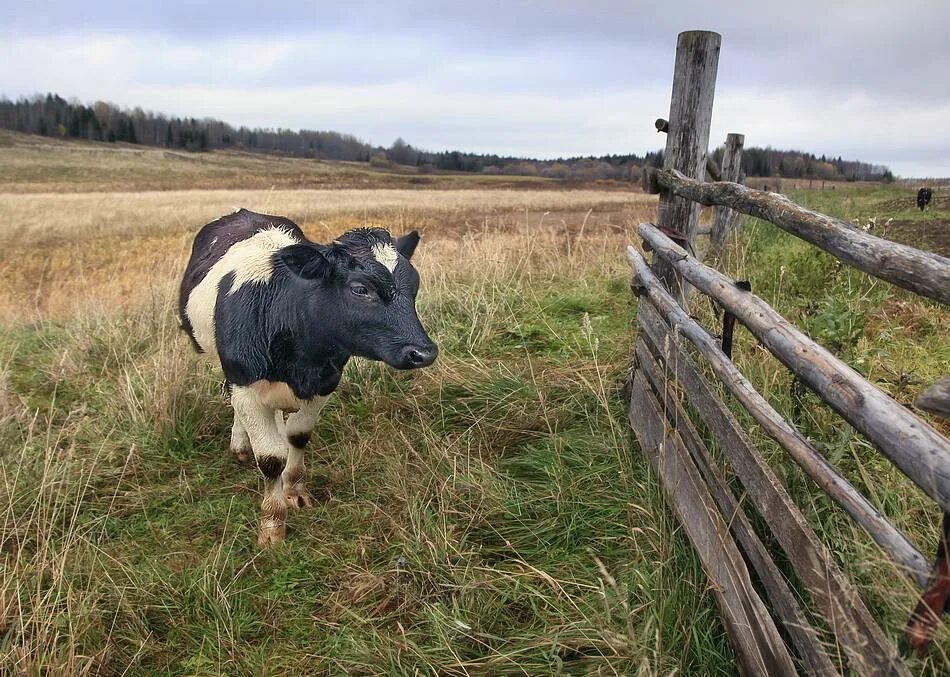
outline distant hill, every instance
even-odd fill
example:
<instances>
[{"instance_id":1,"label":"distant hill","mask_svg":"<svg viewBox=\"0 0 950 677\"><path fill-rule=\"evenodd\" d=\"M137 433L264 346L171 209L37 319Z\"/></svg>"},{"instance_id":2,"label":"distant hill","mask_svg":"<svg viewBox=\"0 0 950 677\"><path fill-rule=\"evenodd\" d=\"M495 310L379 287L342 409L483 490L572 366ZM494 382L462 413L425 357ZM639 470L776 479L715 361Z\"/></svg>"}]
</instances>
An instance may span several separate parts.
<instances>
[{"instance_id":1,"label":"distant hill","mask_svg":"<svg viewBox=\"0 0 950 677\"><path fill-rule=\"evenodd\" d=\"M293 157L286 154L248 151L233 147L202 152L191 152L119 142L113 143L44 136L0 129L0 193L129 192L176 190L287 189L396 189L419 188L463 189L558 189L558 183L550 179L521 176L497 176L475 173L439 171L423 172L420 168L395 165L379 168L368 163ZM629 185L621 182L597 182L598 190L620 189L629 191ZM589 184L572 184L583 188Z\"/></svg>"},{"instance_id":2,"label":"distant hill","mask_svg":"<svg viewBox=\"0 0 950 677\"><path fill-rule=\"evenodd\" d=\"M373 146L352 135L329 131L237 127L213 118L174 117L141 109L124 109L101 100L89 105L53 93L14 100L0 97L0 128L43 136L140 145L197 152L216 149L232 149L276 153L299 157L369 163L376 167L399 165L419 167L420 171L445 170L488 174L533 176L580 181L608 179L634 181L639 179L641 166L662 166L662 152L564 158L548 160L471 153L453 150L436 152L419 149L398 138L389 148ZM894 178L885 166L791 150L751 147L744 150L743 168L746 175L835 180L890 180ZM717 148L713 158L719 162L722 150Z\"/></svg>"}]
</instances>

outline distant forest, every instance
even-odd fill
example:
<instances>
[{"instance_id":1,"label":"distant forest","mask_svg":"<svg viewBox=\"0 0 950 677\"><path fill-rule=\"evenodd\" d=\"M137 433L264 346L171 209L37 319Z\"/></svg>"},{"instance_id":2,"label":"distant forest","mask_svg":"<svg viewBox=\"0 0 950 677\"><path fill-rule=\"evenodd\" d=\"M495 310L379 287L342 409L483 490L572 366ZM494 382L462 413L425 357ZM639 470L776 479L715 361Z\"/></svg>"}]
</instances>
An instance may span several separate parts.
<instances>
[{"instance_id":1,"label":"distant forest","mask_svg":"<svg viewBox=\"0 0 950 677\"><path fill-rule=\"evenodd\" d=\"M629 154L540 160L452 151L435 152L418 149L398 138L389 148L370 145L351 135L328 131L235 127L216 119L171 117L138 108L126 109L101 101L87 106L74 99L67 100L55 94L16 99L0 98L0 128L45 136L137 144L197 152L230 148L302 157L370 163L375 166L415 166L421 171L446 170L492 174L529 175L571 180L615 179L637 181L643 166L663 166L662 150L643 155ZM884 166L790 150L750 147L743 152L743 171L749 176L851 180L893 180L892 172ZM712 158L719 164L723 152L719 147Z\"/></svg>"}]
</instances>

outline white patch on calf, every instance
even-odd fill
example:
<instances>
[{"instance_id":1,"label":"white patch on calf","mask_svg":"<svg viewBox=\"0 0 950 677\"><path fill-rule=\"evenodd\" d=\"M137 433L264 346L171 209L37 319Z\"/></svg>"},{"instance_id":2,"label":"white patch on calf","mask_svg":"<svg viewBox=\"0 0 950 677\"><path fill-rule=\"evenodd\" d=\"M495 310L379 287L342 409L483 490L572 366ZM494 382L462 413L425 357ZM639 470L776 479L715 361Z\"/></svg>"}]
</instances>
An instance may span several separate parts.
<instances>
[{"instance_id":1,"label":"white patch on calf","mask_svg":"<svg viewBox=\"0 0 950 677\"><path fill-rule=\"evenodd\" d=\"M228 294L232 294L246 283L268 283L273 275L272 254L278 250L297 243L297 239L287 230L274 226L234 244L211 268L202 280L191 292L186 307L186 314L192 326L195 339L210 360L216 361L217 355L214 315L220 281L230 273L234 272L234 280Z\"/></svg>"},{"instance_id":2,"label":"white patch on calf","mask_svg":"<svg viewBox=\"0 0 950 677\"><path fill-rule=\"evenodd\" d=\"M322 396L316 395L311 400L305 401L298 401L299 406L299 410L287 417L286 434L288 437L302 433L310 433L315 426L322 410L329 396Z\"/></svg>"},{"instance_id":3,"label":"white patch on calf","mask_svg":"<svg viewBox=\"0 0 950 677\"><path fill-rule=\"evenodd\" d=\"M372 246L372 253L375 259L390 271L390 273L394 272L397 264L399 255L395 248L390 244L377 243Z\"/></svg>"},{"instance_id":4,"label":"white patch on calf","mask_svg":"<svg viewBox=\"0 0 950 677\"><path fill-rule=\"evenodd\" d=\"M289 411L294 412L300 408L300 402L286 382L274 382L266 380L258 380L248 386L257 396L262 406L266 406L279 412ZM284 424L283 416L279 415L280 421L278 428ZM279 414L274 414L276 419Z\"/></svg>"}]
</instances>

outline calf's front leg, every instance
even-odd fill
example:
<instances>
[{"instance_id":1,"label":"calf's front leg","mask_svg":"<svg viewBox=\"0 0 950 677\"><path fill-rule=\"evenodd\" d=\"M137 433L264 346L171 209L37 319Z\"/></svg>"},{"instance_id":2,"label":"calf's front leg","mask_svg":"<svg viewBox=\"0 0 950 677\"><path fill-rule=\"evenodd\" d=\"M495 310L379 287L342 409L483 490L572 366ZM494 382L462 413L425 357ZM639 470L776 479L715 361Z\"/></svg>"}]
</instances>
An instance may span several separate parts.
<instances>
[{"instance_id":1,"label":"calf's front leg","mask_svg":"<svg viewBox=\"0 0 950 677\"><path fill-rule=\"evenodd\" d=\"M288 458L282 475L285 500L289 506L296 508L312 507L314 500L306 486L305 479L304 451L327 397L316 396L310 400L302 403L298 411L288 417L286 423L286 434L288 445Z\"/></svg>"},{"instance_id":2,"label":"calf's front leg","mask_svg":"<svg viewBox=\"0 0 950 677\"><path fill-rule=\"evenodd\" d=\"M246 430L241 420L236 411L234 411L233 422L231 431L230 450L239 463L247 463L251 460L253 452L250 440Z\"/></svg>"},{"instance_id":3,"label":"calf's front leg","mask_svg":"<svg viewBox=\"0 0 950 677\"><path fill-rule=\"evenodd\" d=\"M281 542L285 539L287 509L283 489L282 474L287 463L287 444L276 420L277 410L266 405L252 387L234 386L232 390L232 405L249 438L257 466L264 477L264 496L261 506L261 517L258 543L262 548Z\"/></svg>"}]
</instances>

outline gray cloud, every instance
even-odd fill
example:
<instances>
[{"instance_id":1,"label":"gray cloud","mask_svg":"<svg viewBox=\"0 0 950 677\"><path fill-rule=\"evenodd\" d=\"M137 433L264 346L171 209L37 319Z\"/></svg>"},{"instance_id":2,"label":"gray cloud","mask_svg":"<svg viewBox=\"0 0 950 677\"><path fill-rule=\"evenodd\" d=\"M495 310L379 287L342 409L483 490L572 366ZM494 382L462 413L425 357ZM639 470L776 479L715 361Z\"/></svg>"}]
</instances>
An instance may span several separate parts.
<instances>
[{"instance_id":1,"label":"gray cloud","mask_svg":"<svg viewBox=\"0 0 950 677\"><path fill-rule=\"evenodd\" d=\"M724 34L713 132L746 131L749 144L786 146L892 164L899 173L950 173L950 68L950 41L945 39L950 2L887 3L806 1L797 3L681 2L674 5L625 2L402 2L306 3L274 0L265 6L245 0L203 4L175 1L151 5L105 1L92 11L55 0L39 6L7 2L0 10L0 92L10 96L52 90L86 100L101 98L178 114L215 116L237 124L339 129L385 145L399 135L418 145L543 156L652 150L663 142L651 132L652 120L667 110L676 33L701 26Z\"/></svg>"}]
</instances>

